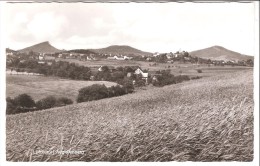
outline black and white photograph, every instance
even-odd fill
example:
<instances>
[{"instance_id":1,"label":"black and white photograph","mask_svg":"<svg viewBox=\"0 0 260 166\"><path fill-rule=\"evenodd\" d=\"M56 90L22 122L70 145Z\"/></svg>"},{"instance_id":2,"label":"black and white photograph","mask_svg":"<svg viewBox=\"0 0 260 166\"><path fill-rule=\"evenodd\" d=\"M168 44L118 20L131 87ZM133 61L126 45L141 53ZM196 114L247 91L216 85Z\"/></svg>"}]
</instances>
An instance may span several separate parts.
<instances>
[{"instance_id":1,"label":"black and white photograph","mask_svg":"<svg viewBox=\"0 0 260 166\"><path fill-rule=\"evenodd\" d=\"M90 163L95 162L104 164L118 162L137 163L188 164L198 164L259 165L259 1L233 2L229 1L201 2L135 2L73 2L5 1L0 3L1 75L1 158L5 164L25 162L47 162Z\"/></svg>"}]
</instances>

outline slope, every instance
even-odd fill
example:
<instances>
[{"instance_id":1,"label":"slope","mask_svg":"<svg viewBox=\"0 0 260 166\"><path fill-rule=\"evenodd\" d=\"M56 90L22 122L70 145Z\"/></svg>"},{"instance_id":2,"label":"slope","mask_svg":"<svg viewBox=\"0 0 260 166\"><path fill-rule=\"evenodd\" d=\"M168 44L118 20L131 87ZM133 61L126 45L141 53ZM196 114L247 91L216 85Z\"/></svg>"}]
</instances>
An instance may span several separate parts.
<instances>
[{"instance_id":1,"label":"slope","mask_svg":"<svg viewBox=\"0 0 260 166\"><path fill-rule=\"evenodd\" d=\"M244 55L237 52L232 51L220 46L213 46L211 47L195 51L190 52L191 57L192 56L196 56L202 58L214 60L218 60L231 61L231 60L236 61L242 60L253 59L253 57L251 56Z\"/></svg>"},{"instance_id":2,"label":"slope","mask_svg":"<svg viewBox=\"0 0 260 166\"><path fill-rule=\"evenodd\" d=\"M14 161L134 161L237 161L253 161L253 72L252 71L243 71L215 76L154 89L149 91L142 91L129 95L57 108L36 112L7 116L6 144L7 148L7 161ZM58 153L52 154L34 153L40 150L49 151L50 149L56 152L60 150L82 151L84 153L64 155Z\"/></svg>"}]
</instances>

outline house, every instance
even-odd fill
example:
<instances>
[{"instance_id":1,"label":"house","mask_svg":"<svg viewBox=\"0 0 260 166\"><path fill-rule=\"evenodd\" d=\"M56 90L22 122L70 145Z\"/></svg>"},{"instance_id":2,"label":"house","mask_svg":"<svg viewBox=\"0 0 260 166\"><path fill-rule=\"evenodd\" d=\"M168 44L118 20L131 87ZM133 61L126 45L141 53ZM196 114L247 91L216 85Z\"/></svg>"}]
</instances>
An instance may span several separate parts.
<instances>
[{"instance_id":1,"label":"house","mask_svg":"<svg viewBox=\"0 0 260 166\"><path fill-rule=\"evenodd\" d=\"M115 60L115 57L107 57L107 59L111 60Z\"/></svg>"},{"instance_id":2,"label":"house","mask_svg":"<svg viewBox=\"0 0 260 166\"><path fill-rule=\"evenodd\" d=\"M44 60L50 61L53 60L57 59L53 56L44 56Z\"/></svg>"},{"instance_id":3,"label":"house","mask_svg":"<svg viewBox=\"0 0 260 166\"><path fill-rule=\"evenodd\" d=\"M90 80L93 81L95 80L95 76L91 75L93 76L90 76Z\"/></svg>"},{"instance_id":4,"label":"house","mask_svg":"<svg viewBox=\"0 0 260 166\"><path fill-rule=\"evenodd\" d=\"M45 64L45 62L43 61L38 61L38 64Z\"/></svg>"},{"instance_id":5,"label":"house","mask_svg":"<svg viewBox=\"0 0 260 166\"><path fill-rule=\"evenodd\" d=\"M134 74L139 75L139 73L142 77L143 80L144 78L147 84L148 78L148 73L146 73L139 67L135 70Z\"/></svg>"},{"instance_id":6,"label":"house","mask_svg":"<svg viewBox=\"0 0 260 166\"><path fill-rule=\"evenodd\" d=\"M52 62L50 61L46 63L48 64L47 65L51 66L52 64Z\"/></svg>"},{"instance_id":7,"label":"house","mask_svg":"<svg viewBox=\"0 0 260 166\"><path fill-rule=\"evenodd\" d=\"M132 57L124 56L124 58L123 56L124 60L130 60L134 58Z\"/></svg>"},{"instance_id":8,"label":"house","mask_svg":"<svg viewBox=\"0 0 260 166\"><path fill-rule=\"evenodd\" d=\"M115 67L111 66L107 66L110 72L112 72L116 70ZM98 71L103 71L103 67L105 66L100 66L98 69Z\"/></svg>"},{"instance_id":9,"label":"house","mask_svg":"<svg viewBox=\"0 0 260 166\"><path fill-rule=\"evenodd\" d=\"M156 57L161 54L158 52L156 52L152 55L155 57Z\"/></svg>"},{"instance_id":10,"label":"house","mask_svg":"<svg viewBox=\"0 0 260 166\"><path fill-rule=\"evenodd\" d=\"M116 60L125 60L124 57L120 57L114 56Z\"/></svg>"},{"instance_id":11,"label":"house","mask_svg":"<svg viewBox=\"0 0 260 166\"><path fill-rule=\"evenodd\" d=\"M44 56L41 55L40 54L38 59L40 60L44 60Z\"/></svg>"},{"instance_id":12,"label":"house","mask_svg":"<svg viewBox=\"0 0 260 166\"><path fill-rule=\"evenodd\" d=\"M185 57L183 58L187 61L191 60L191 58L189 57Z\"/></svg>"},{"instance_id":13,"label":"house","mask_svg":"<svg viewBox=\"0 0 260 166\"><path fill-rule=\"evenodd\" d=\"M167 63L171 63L171 64L175 62L172 60L168 60Z\"/></svg>"},{"instance_id":14,"label":"house","mask_svg":"<svg viewBox=\"0 0 260 166\"><path fill-rule=\"evenodd\" d=\"M153 59L149 57L145 59L147 60L145 61L151 61Z\"/></svg>"},{"instance_id":15,"label":"house","mask_svg":"<svg viewBox=\"0 0 260 166\"><path fill-rule=\"evenodd\" d=\"M170 59L174 57L174 54L171 52L166 54L167 59Z\"/></svg>"}]
</instances>

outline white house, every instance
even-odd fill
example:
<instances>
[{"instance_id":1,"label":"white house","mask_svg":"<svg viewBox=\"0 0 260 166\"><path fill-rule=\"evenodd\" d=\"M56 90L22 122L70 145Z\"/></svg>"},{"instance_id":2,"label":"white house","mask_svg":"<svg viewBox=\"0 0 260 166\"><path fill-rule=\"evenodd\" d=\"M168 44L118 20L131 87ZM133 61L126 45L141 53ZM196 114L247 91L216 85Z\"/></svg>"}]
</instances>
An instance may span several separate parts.
<instances>
[{"instance_id":1,"label":"white house","mask_svg":"<svg viewBox=\"0 0 260 166\"><path fill-rule=\"evenodd\" d=\"M133 57L124 56L124 58L123 56L124 60L129 60L133 58Z\"/></svg>"},{"instance_id":2,"label":"white house","mask_svg":"<svg viewBox=\"0 0 260 166\"><path fill-rule=\"evenodd\" d=\"M40 60L44 60L44 56L41 56L40 54L39 59Z\"/></svg>"},{"instance_id":3,"label":"white house","mask_svg":"<svg viewBox=\"0 0 260 166\"><path fill-rule=\"evenodd\" d=\"M114 60L115 60L115 57L107 57L107 59Z\"/></svg>"},{"instance_id":4,"label":"white house","mask_svg":"<svg viewBox=\"0 0 260 166\"><path fill-rule=\"evenodd\" d=\"M170 59L174 57L173 53L171 52L166 54L167 59Z\"/></svg>"},{"instance_id":5,"label":"white house","mask_svg":"<svg viewBox=\"0 0 260 166\"><path fill-rule=\"evenodd\" d=\"M156 57L161 54L158 52L156 52L152 55L155 57Z\"/></svg>"},{"instance_id":6,"label":"white house","mask_svg":"<svg viewBox=\"0 0 260 166\"><path fill-rule=\"evenodd\" d=\"M120 57L114 56L116 60L125 60L124 57Z\"/></svg>"},{"instance_id":7,"label":"white house","mask_svg":"<svg viewBox=\"0 0 260 166\"><path fill-rule=\"evenodd\" d=\"M144 78L147 84L148 81L148 73L143 72L141 68L139 66L135 71L135 73L133 73L138 75L141 74L143 80Z\"/></svg>"}]
</instances>

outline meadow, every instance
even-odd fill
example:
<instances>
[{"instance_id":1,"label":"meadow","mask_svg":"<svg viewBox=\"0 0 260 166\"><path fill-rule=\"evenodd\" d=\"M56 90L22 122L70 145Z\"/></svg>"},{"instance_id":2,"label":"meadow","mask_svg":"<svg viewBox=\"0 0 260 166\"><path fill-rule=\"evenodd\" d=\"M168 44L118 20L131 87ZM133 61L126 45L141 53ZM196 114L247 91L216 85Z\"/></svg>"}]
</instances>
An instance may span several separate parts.
<instances>
[{"instance_id":1,"label":"meadow","mask_svg":"<svg viewBox=\"0 0 260 166\"><path fill-rule=\"evenodd\" d=\"M223 66L218 66L203 64L192 64L189 62L185 63L181 62L167 63L157 63L157 65L152 65L156 62L137 61L131 60L124 61L120 60L110 60L104 59L100 60L88 61L82 61L75 59L58 59L60 60L78 64L79 65L86 66L92 68L96 70L101 66L107 65L108 66L118 67L129 66L139 66L143 69L149 70L150 71L154 71L165 70L170 69L172 74L177 75L199 76L206 77L213 76L218 74L225 73L235 72L243 70L252 70L252 67L238 66L233 66L233 67L229 65ZM203 73L198 73L196 69L201 69Z\"/></svg>"},{"instance_id":2,"label":"meadow","mask_svg":"<svg viewBox=\"0 0 260 166\"><path fill-rule=\"evenodd\" d=\"M252 161L254 157L253 144L253 109L254 105L253 98L253 70L244 70L230 73L222 73L214 76L167 86L150 90L141 91L123 96L105 99L34 112L6 116L6 151L7 161ZM41 151L54 151L59 150L84 151L84 154L61 154L57 153L49 154L37 153Z\"/></svg>"},{"instance_id":3,"label":"meadow","mask_svg":"<svg viewBox=\"0 0 260 166\"><path fill-rule=\"evenodd\" d=\"M28 75L15 75L7 74L6 77L6 97L10 97L12 98L24 93L25 93L31 96L36 101L45 97L52 95L56 97L67 97L74 101L76 100L78 94L78 90L84 87L89 86L95 84L103 84L109 87L115 85L116 85L116 83L104 81L83 81L75 80L63 79L55 77L38 76Z\"/></svg>"}]
</instances>

